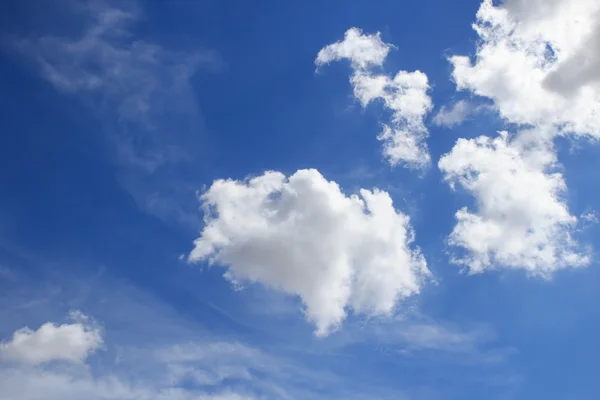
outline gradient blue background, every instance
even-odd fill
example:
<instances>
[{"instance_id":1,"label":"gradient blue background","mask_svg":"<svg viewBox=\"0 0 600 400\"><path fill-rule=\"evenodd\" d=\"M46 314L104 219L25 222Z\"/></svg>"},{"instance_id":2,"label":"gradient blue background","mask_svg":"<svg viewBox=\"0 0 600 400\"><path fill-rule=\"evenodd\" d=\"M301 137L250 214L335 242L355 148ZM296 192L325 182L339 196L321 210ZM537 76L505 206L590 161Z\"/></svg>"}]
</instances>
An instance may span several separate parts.
<instances>
[{"instance_id":1,"label":"gradient blue background","mask_svg":"<svg viewBox=\"0 0 600 400\"><path fill-rule=\"evenodd\" d=\"M431 126L429 144L434 165L422 175L383 164L376 137L381 106L360 107L352 97L348 64L337 63L316 74L313 62L320 47L342 38L345 30L356 25L367 32L381 31L383 40L396 46L386 62L385 72L423 70L429 77L435 109L457 98L446 58L449 54L473 54L476 37L470 26L480 2L429 0L418 2L400 1L254 2L206 1L143 2L138 5L144 16L130 28L134 36L180 53L200 49L214 51L215 65L200 68L191 80L190 114L167 113L156 116L160 135L176 135L177 144L193 149L194 160L165 174L133 173L127 165L115 160L114 146L105 133L116 117L109 112L97 113L77 94L62 93L41 77L35 65L10 47L10 38L50 34L76 37L82 25L69 11L70 3L40 1L4 2L0 7L0 21L3 49L0 53L0 325L0 337L6 338L16 329L60 318L76 307L105 323L108 344L123 345L138 341L159 342L178 333L165 325L201 327L202 332L260 347L320 371L333 371L345 380L319 390L335 399L346 390L399 393L418 399L597 399L600 394L600 307L600 273L596 261L586 269L558 272L551 281L528 277L520 271L500 271L470 277L448 262L444 240L454 225L454 211L473 200L466 193L450 191L434 163L452 147L457 138L492 134L503 126L493 115L482 115L453 130ZM341 332L326 339L316 339L302 315L300 302L255 285L236 292L222 276L223 269L183 263L177 257L190 251L203 225L194 192L218 178L242 178L275 169L289 174L300 168L316 168L328 179L337 181L347 193L376 186L390 192L397 207L411 215L417 238L438 284L426 287L421 295L409 301L427 319L462 332L485 331L459 350L446 343L435 348L413 348L399 342L389 324L350 317ZM598 144L573 148L566 140L558 144L568 188L568 203L573 214L578 215L600 205ZM168 209L152 210L140 203L157 191L172 201ZM590 226L579 238L584 244L600 247L598 226ZM382 336L363 335L381 323L389 330ZM170 190L179 179L188 190ZM184 220L171 217L184 209ZM110 349L98 358L110 359Z\"/></svg>"}]
</instances>

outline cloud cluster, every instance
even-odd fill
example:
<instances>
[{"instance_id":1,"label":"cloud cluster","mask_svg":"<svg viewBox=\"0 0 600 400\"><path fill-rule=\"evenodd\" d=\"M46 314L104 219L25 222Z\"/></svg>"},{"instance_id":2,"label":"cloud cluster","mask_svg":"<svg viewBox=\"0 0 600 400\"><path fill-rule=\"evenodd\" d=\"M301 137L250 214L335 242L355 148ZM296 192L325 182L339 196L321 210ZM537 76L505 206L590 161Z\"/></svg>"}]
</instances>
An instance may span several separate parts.
<instances>
[{"instance_id":1,"label":"cloud cluster","mask_svg":"<svg viewBox=\"0 0 600 400\"><path fill-rule=\"evenodd\" d=\"M477 202L477 213L470 211L465 207L456 212L457 223L449 238L449 244L466 249L466 255L453 261L466 265L472 273L482 272L487 269L500 267L523 268L532 274L548 276L557 269L569 266L583 266L589 263L588 256L579 253L571 234L578 220L570 214L563 198L566 187L562 174L556 171L551 172L557 164L553 154L548 148L532 145L523 138L540 134L535 132L522 132L520 137L511 140L505 131L494 139L484 136L473 139L459 139L451 152L443 156L438 164L445 178L453 187L457 184L472 193Z\"/></svg>"},{"instance_id":2,"label":"cloud cluster","mask_svg":"<svg viewBox=\"0 0 600 400\"><path fill-rule=\"evenodd\" d=\"M463 208L456 213L457 222L448 242L465 250L466 254L453 260L468 267L472 273L495 267L522 268L536 275L548 276L559 268L587 265L591 261L572 238L578 219L570 214L565 200L566 186L552 141L558 135L600 137L600 75L597 67L600 54L597 50L598 35L600 24L600 2L584 0L563 0L541 1L508 0L496 5L492 0L484 0L480 6L474 28L480 39L474 58L455 56L450 58L457 88L493 100L493 107L505 121L518 127L514 135L502 134L496 138L482 137L469 140L460 139L451 151L439 160L439 166L448 182L459 185L471 193L476 200L477 212Z\"/></svg>"},{"instance_id":3,"label":"cloud cluster","mask_svg":"<svg viewBox=\"0 0 600 400\"><path fill-rule=\"evenodd\" d=\"M51 322L47 322L34 331L26 327L14 332L11 340L0 342L0 360L35 365L59 360L80 363L101 346L103 341L99 328L93 325L88 317L80 313L73 313L72 317L78 321L71 324L56 325Z\"/></svg>"},{"instance_id":4,"label":"cloud cluster","mask_svg":"<svg viewBox=\"0 0 600 400\"><path fill-rule=\"evenodd\" d=\"M425 261L418 248L411 248L413 233L407 216L395 210L388 192L361 190L359 195L346 196L335 182L327 181L317 170L300 170L288 177L278 172L272 172L244 181L218 180L200 197L206 214L205 226L189 257L191 261L208 261L227 267L226 278L236 282L259 282L292 295L300 296L306 307L306 317L315 324L319 335L326 335L345 319L347 307L358 313L374 315L391 313L400 299L418 293L423 281L429 274Z\"/></svg>"},{"instance_id":5,"label":"cloud cluster","mask_svg":"<svg viewBox=\"0 0 600 400\"><path fill-rule=\"evenodd\" d=\"M598 49L600 42L600 3L594 0L554 0L550 1L510 0L496 6L492 0L484 0L478 12L474 28L480 39L474 60L464 56L454 56L450 58L453 68L452 75L459 90L467 90L477 95L492 99L501 116L513 124L552 125L561 133L584 135L600 138L600 56Z\"/></svg>"},{"instance_id":6,"label":"cloud cluster","mask_svg":"<svg viewBox=\"0 0 600 400\"><path fill-rule=\"evenodd\" d=\"M392 166L399 164L414 168L422 168L430 164L430 156L425 141L428 136L428 131L424 123L424 118L432 108L432 101L428 94L429 86L427 76L420 71L409 72L400 70L394 77L373 72L373 68L382 66L392 46L383 42L379 33L365 36L360 29L352 28L345 33L344 40L329 45L320 50L315 61L317 69L334 61L346 59L350 61L353 71L350 81L354 89L354 94L363 107L376 100L381 100L387 109L391 111L391 120L383 125L383 129L378 138L383 144L383 155Z\"/></svg>"},{"instance_id":7,"label":"cloud cluster","mask_svg":"<svg viewBox=\"0 0 600 400\"><path fill-rule=\"evenodd\" d=\"M474 27L480 39L474 59L459 55L450 58L457 88L493 100L493 106L505 121L520 126L515 134L459 140L437 163L449 185L467 190L476 200L475 210L464 207L456 213L457 223L449 237L450 244L464 251L453 259L475 273L498 267L523 268L533 275L548 276L559 268L588 265L589 259L572 238L577 222L565 203L566 183L560 170L552 140L561 133L600 138L600 53L594 51L600 43L600 3L594 0L508 0L501 4L483 0ZM409 217L395 209L388 192L362 189L358 195L346 196L335 182L328 181L317 170L300 170L289 176L274 171L246 180L216 180L200 198L205 212L205 225L188 259L193 262L208 262L226 268L225 276L234 283L257 282L303 300L307 319L315 325L317 335L326 335L340 326L350 311L368 315L390 315L401 299L418 293L431 272L415 241ZM154 185L139 179L194 157L190 149L198 116L190 80L200 65L215 62L213 53L174 53L155 43L133 39L128 25L139 17L135 9L99 5L90 6L86 28L77 38L48 35L16 41L16 48L35 62L44 78L62 92L81 95L107 119L119 162L134 170L127 185L132 192L144 192L145 202L157 209L171 208L169 199L163 199ZM318 69L340 59L350 61L353 94L363 107L379 100L390 114L377 138L383 142L383 153L389 164L424 169L431 161L426 141L429 134L424 119L433 108L428 77L422 71L400 71L392 76L378 72L394 46L382 41L380 34L364 34L360 29L350 28L342 40L321 48L314 62ZM26 328L16 331L11 340L0 343L1 360L37 366L54 361L82 362L102 345L101 333L83 318L72 324L45 323L36 331ZM193 379L198 384L214 385L226 379L246 380L251 375L246 368L199 368L178 360L168 371L172 380ZM451 127L462 123L473 110L464 99L450 108L442 107L432 123ZM404 336L436 338L439 332L421 327ZM137 398L150 398L150 392L128 389ZM86 376L81 387L94 388L97 382ZM107 398L123 396L106 382L101 384L112 388ZM53 382L57 377L51 372L38 382ZM171 182L167 173L158 185ZM84 389L77 397L89 397Z\"/></svg>"}]
</instances>

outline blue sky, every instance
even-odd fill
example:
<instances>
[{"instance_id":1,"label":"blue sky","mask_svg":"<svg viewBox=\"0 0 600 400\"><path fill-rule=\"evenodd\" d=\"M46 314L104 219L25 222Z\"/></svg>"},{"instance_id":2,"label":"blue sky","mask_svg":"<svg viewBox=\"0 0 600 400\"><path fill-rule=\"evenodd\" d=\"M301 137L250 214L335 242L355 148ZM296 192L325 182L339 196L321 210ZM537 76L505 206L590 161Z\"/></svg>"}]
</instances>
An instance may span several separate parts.
<instances>
[{"instance_id":1,"label":"blue sky","mask_svg":"<svg viewBox=\"0 0 600 400\"><path fill-rule=\"evenodd\" d=\"M600 6L591 0L419 1L247 2L48 2L32 0L2 4L0 15L0 185L0 399L159 399L163 400L320 399L597 399L600 387L596 365L600 352L600 276L597 259L600 212L598 145L600 134L600 53L596 53Z\"/></svg>"}]
</instances>

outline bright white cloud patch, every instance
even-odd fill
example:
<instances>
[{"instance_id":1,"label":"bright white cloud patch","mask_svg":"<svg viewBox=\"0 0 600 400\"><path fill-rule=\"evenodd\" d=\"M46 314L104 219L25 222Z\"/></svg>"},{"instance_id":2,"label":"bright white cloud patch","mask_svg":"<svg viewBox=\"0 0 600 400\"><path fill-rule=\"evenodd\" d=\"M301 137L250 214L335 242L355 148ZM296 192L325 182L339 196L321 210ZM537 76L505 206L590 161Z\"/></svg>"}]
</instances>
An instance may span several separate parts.
<instances>
[{"instance_id":1,"label":"bright white cloud patch","mask_svg":"<svg viewBox=\"0 0 600 400\"><path fill-rule=\"evenodd\" d=\"M366 69L373 66L381 66L385 60L392 46L383 42L379 32L372 35L363 35L361 30L357 28L351 28L345 34L344 40L327 46L320 50L318 54L315 62L317 66L325 65L333 61L338 61L344 59L349 59L355 69Z\"/></svg>"},{"instance_id":2,"label":"bright white cloud patch","mask_svg":"<svg viewBox=\"0 0 600 400\"><path fill-rule=\"evenodd\" d=\"M218 180L200 197L206 213L206 225L189 257L191 261L207 261L228 267L226 275L232 281L259 282L291 294L300 296L306 306L306 317L317 326L317 334L325 335L338 326L346 316L346 309L350 308L359 313L374 314L386 314L392 312L400 299L419 292L423 279L429 275L426 263L418 248L410 249L413 233L407 216L395 210L388 192L361 190L359 195L345 196L335 182L327 181L317 170L300 170L288 177L278 172L269 172L246 181Z\"/></svg>"},{"instance_id":3,"label":"bright white cloud patch","mask_svg":"<svg viewBox=\"0 0 600 400\"><path fill-rule=\"evenodd\" d=\"M495 139L483 137L471 140L459 140L450 153L441 158L439 166L449 182L459 184L471 192L477 201L478 211L474 213L464 208L456 213L458 221L449 239L450 244L464 248L467 255L456 260L469 266L471 272L479 272L491 267L525 268L532 273L547 276L556 269L589 264L589 258L580 252L570 233L576 228L577 219L570 214L564 198L566 187L562 174L557 171L556 152L551 143L556 135L567 134L600 138L600 55L597 44L600 31L600 3L594 0L507 0L500 3L484 0L480 6L474 28L480 38L475 57L453 56L450 60L453 65L453 77L458 88L493 100L493 106L506 121L519 125L521 130L511 139L505 134Z\"/></svg>"},{"instance_id":4,"label":"bright white cloud patch","mask_svg":"<svg viewBox=\"0 0 600 400\"><path fill-rule=\"evenodd\" d=\"M344 40L327 46L320 50L315 61L318 68L331 62L346 59L351 62L353 73L350 80L354 89L354 94L364 107L374 100L380 100L392 113L391 121L383 124L383 130L377 138L383 142L383 154L391 165L403 164L410 167L421 168L430 163L430 158L425 141L429 134L422 120L432 107L431 99L427 93L429 89L427 76L419 71L412 72L400 71L394 77L373 73L372 67L381 67L393 45L383 43L379 33L372 35L364 35L360 29L352 28L346 32Z\"/></svg>"},{"instance_id":5,"label":"bright white cloud patch","mask_svg":"<svg viewBox=\"0 0 600 400\"><path fill-rule=\"evenodd\" d=\"M450 57L454 68L453 77L459 89L468 90L478 95L493 99L500 114L509 121L517 124L552 125L559 128L559 132L600 137L600 10L600 3L596 0L508 0L499 5L494 5L492 0L485 0L480 7L474 27L481 40L474 59L463 56Z\"/></svg>"},{"instance_id":6,"label":"bright white cloud patch","mask_svg":"<svg viewBox=\"0 0 600 400\"><path fill-rule=\"evenodd\" d=\"M542 143L536 141L542 133L528 130L511 141L506 133L502 133L494 139L483 136L472 140L459 139L452 151L440 158L439 167L453 187L456 183L467 190L475 197L477 204L477 213L463 208L456 213L457 223L449 238L449 244L464 248L467 254L455 261L468 267L473 274L495 267L522 268L535 275L548 276L554 271L560 268L586 265L590 259L578 252L570 233L578 220L569 213L567 206L562 198L566 187L562 174L552 171L556 161L549 141Z\"/></svg>"},{"instance_id":7,"label":"bright white cloud patch","mask_svg":"<svg viewBox=\"0 0 600 400\"><path fill-rule=\"evenodd\" d=\"M99 329L90 324L88 318L78 313L73 315L79 321L72 324L57 325L51 322L47 322L34 331L26 327L15 331L10 340L0 343L0 360L36 365L57 360L73 362L83 362L87 357L101 346L103 342Z\"/></svg>"}]
</instances>

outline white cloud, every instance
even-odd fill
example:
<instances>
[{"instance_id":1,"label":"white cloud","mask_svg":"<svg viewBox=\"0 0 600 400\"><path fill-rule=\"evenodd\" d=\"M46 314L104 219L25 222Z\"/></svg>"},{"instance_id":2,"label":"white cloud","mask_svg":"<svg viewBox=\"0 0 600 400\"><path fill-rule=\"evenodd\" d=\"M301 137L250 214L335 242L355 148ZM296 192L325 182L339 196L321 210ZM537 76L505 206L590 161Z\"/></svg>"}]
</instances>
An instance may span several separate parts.
<instances>
[{"instance_id":1,"label":"white cloud","mask_svg":"<svg viewBox=\"0 0 600 400\"><path fill-rule=\"evenodd\" d=\"M460 124L468 118L472 112L472 107L468 102L464 100L460 100L455 103L449 108L443 105L438 112L431 121L438 126L452 127Z\"/></svg>"},{"instance_id":2,"label":"white cloud","mask_svg":"<svg viewBox=\"0 0 600 400\"><path fill-rule=\"evenodd\" d=\"M13 332L12 340L0 342L0 360L36 365L57 360L61 360L79 363L83 361L100 347L103 342L99 329L91 324L88 318L79 312L73 315L79 321L72 324L57 325L51 322L47 322L34 331L26 327Z\"/></svg>"},{"instance_id":3,"label":"white cloud","mask_svg":"<svg viewBox=\"0 0 600 400\"><path fill-rule=\"evenodd\" d=\"M468 267L471 273L477 273L495 267L522 268L535 275L548 276L557 269L572 266L582 266L589 263L588 256L579 253L571 235L577 221L569 212L563 197L566 187L562 174L558 172L555 157L550 140L539 141L544 134L537 130L522 132L512 141L505 132L493 139L484 136L474 139L459 139L451 152L440 158L439 166L446 180L454 187L456 183L475 196L477 213L463 208L456 213L457 223L449 238L449 244L464 248L467 254L454 260Z\"/></svg>"},{"instance_id":4,"label":"white cloud","mask_svg":"<svg viewBox=\"0 0 600 400\"><path fill-rule=\"evenodd\" d=\"M473 273L494 267L524 268L533 274L548 276L557 269L572 266L582 266L589 263L589 257L580 251L572 236L578 220L570 214L565 200L566 184L560 171L552 141L558 134L600 138L600 75L596 67L600 62L597 43L600 30L600 3L593 0L509 0L496 4L491 0L483 0L474 27L480 39L474 57L454 56L450 58L457 88L493 100L493 106L506 121L517 125L519 132L510 140L506 134L494 139L483 137L471 140L459 140L451 152L440 160L439 165L450 183L458 183L472 193L477 202L477 214L462 208L456 214L458 221L449 239L450 244L464 248L467 255L454 260L468 266Z\"/></svg>"},{"instance_id":5,"label":"white cloud","mask_svg":"<svg viewBox=\"0 0 600 400\"><path fill-rule=\"evenodd\" d=\"M495 6L492 0L486 0L481 4L474 27L481 40L473 61L466 56L452 56L451 61L454 67L453 76L458 88L492 99L501 116L516 124L551 125L558 128L559 132L600 137L600 68L600 53L598 46L600 27L600 2L593 0L554 0L550 1L510 0Z\"/></svg>"},{"instance_id":6,"label":"white cloud","mask_svg":"<svg viewBox=\"0 0 600 400\"><path fill-rule=\"evenodd\" d=\"M366 69L372 66L381 66L385 60L392 46L392 45L384 43L381 39L379 32L372 35L363 35L361 30L357 28L351 28L345 34L344 40L327 46L320 50L315 61L317 66L325 65L333 61L338 61L344 59L349 59L355 69Z\"/></svg>"},{"instance_id":7,"label":"white cloud","mask_svg":"<svg viewBox=\"0 0 600 400\"><path fill-rule=\"evenodd\" d=\"M278 172L269 172L246 181L218 180L200 197L206 214L205 226L189 257L191 261L208 261L227 267L226 277L235 282L259 282L290 294L300 296L306 307L306 317L317 326L317 334L326 335L344 320L348 307L356 312L374 315L391 313L400 299L419 292L423 279L429 275L426 263L418 248L411 249L413 234L408 217L394 209L390 195L380 190L361 190L359 195L345 196L335 182L327 181L317 170L300 170L288 177Z\"/></svg>"},{"instance_id":8,"label":"white cloud","mask_svg":"<svg viewBox=\"0 0 600 400\"><path fill-rule=\"evenodd\" d=\"M392 112L391 120L383 125L383 131L377 138L383 142L383 154L391 165L403 164L410 167L419 168L427 166L431 161L425 141L429 134L422 120L432 107L431 99L427 93L429 89L427 76L419 71L412 72L400 71L393 77L373 73L372 67L381 67L393 45L382 42L379 33L371 35L363 35L361 29L351 28L346 32L344 40L329 45L320 50L315 61L318 68L338 60L346 59L350 60L353 72L350 80L354 89L354 94L364 107L374 100L382 100L384 105Z\"/></svg>"}]
</instances>

